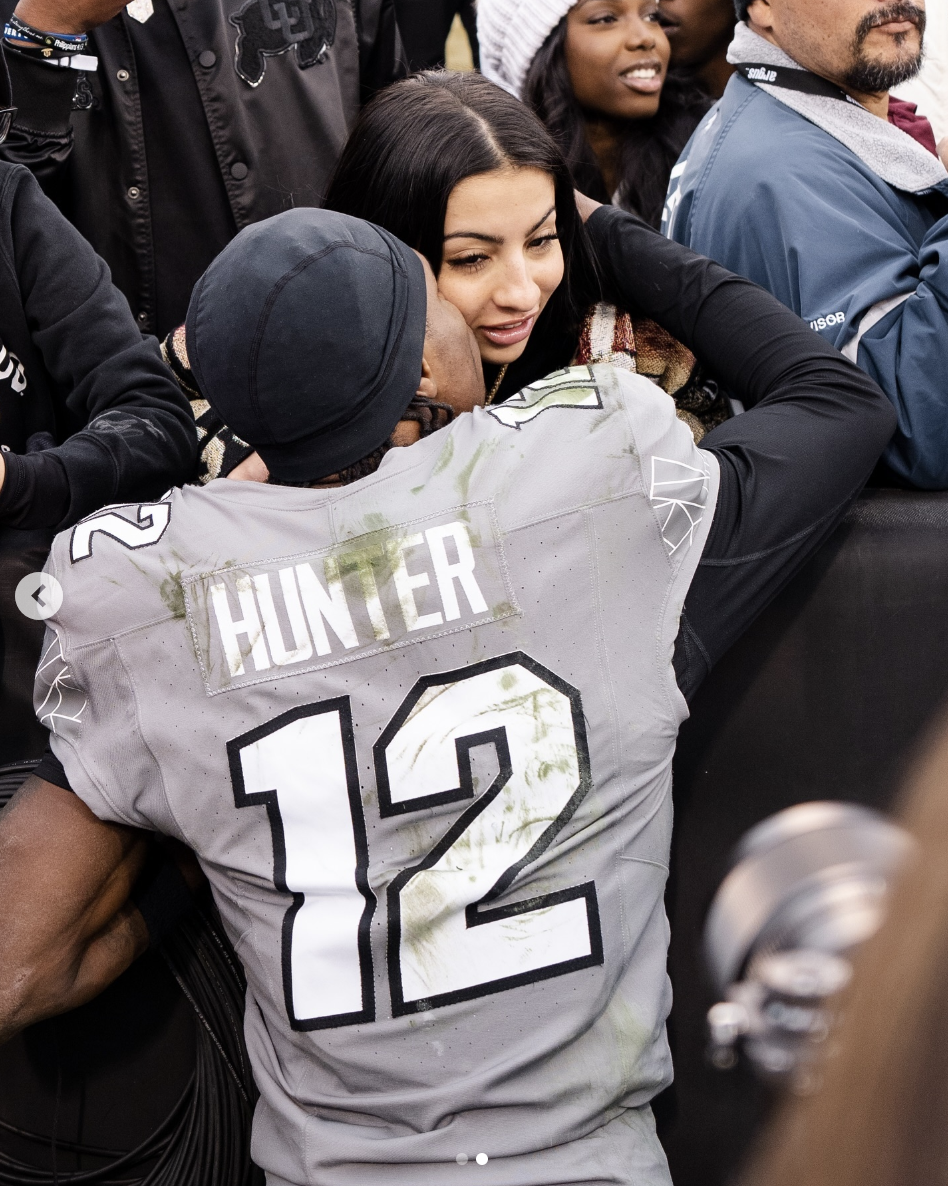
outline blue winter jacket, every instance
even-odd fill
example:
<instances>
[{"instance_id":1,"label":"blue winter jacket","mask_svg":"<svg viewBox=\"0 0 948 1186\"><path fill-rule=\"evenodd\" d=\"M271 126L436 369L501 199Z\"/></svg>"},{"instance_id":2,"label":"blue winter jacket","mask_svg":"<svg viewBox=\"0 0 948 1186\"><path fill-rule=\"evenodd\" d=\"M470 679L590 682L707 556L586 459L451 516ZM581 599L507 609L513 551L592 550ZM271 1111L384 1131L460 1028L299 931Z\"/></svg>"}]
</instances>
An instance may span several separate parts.
<instances>
[{"instance_id":1,"label":"blue winter jacket","mask_svg":"<svg viewBox=\"0 0 948 1186\"><path fill-rule=\"evenodd\" d=\"M934 157L889 124L837 100L760 87L735 74L721 99L694 133L672 175L663 228L667 235L765 287L878 381L897 409L898 429L884 459L909 484L926 489L948 489L948 176ZM794 62L739 25L743 56L730 52L730 60ZM787 102L809 111L806 118Z\"/></svg>"}]
</instances>

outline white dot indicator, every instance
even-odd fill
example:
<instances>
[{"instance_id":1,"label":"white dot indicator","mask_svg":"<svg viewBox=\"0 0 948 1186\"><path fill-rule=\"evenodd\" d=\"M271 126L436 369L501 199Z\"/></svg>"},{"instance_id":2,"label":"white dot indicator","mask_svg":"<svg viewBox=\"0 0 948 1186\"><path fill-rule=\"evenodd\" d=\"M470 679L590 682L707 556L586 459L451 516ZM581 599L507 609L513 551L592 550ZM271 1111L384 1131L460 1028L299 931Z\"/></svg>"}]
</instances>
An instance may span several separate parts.
<instances>
[{"instance_id":1,"label":"white dot indicator","mask_svg":"<svg viewBox=\"0 0 948 1186\"><path fill-rule=\"evenodd\" d=\"M487 1164L489 1160L487 1153L480 1153L476 1155L475 1161L478 1165L482 1166Z\"/></svg>"},{"instance_id":2,"label":"white dot indicator","mask_svg":"<svg viewBox=\"0 0 948 1186\"><path fill-rule=\"evenodd\" d=\"M463 1165L467 1164L469 1159L467 1154L459 1153L456 1157L456 1161L458 1165Z\"/></svg>"}]
</instances>

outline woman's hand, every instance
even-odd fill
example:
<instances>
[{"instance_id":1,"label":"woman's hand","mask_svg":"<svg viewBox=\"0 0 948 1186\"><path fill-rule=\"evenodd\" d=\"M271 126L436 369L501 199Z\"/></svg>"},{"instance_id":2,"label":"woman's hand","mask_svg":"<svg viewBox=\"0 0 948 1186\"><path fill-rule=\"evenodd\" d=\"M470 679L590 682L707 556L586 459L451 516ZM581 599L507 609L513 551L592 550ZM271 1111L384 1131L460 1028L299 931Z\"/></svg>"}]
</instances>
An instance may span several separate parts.
<instances>
[{"instance_id":1,"label":"woman's hand","mask_svg":"<svg viewBox=\"0 0 948 1186\"><path fill-rule=\"evenodd\" d=\"M944 136L937 146L937 151L940 158L945 167L948 168L948 136Z\"/></svg>"},{"instance_id":2,"label":"woman's hand","mask_svg":"<svg viewBox=\"0 0 948 1186\"><path fill-rule=\"evenodd\" d=\"M603 204L594 200L585 195L578 190L574 190L575 202L582 220L585 223L594 211Z\"/></svg>"}]
</instances>

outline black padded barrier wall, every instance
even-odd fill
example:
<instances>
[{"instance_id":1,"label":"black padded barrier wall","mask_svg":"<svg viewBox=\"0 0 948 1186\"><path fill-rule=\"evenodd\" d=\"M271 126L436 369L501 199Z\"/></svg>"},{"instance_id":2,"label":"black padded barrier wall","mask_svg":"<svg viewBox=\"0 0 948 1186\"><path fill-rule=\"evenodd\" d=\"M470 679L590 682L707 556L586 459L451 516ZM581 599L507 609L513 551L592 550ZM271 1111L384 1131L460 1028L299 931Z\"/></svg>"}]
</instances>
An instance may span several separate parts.
<instances>
[{"instance_id":1,"label":"black padded barrier wall","mask_svg":"<svg viewBox=\"0 0 948 1186\"><path fill-rule=\"evenodd\" d=\"M744 1063L731 1072L716 1071L705 1061L706 1011L717 1000L702 963L701 939L705 913L740 837L754 824L791 804L814 799L850 800L885 809L892 804L907 765L948 695L948 495L876 489L866 491L828 542L709 676L694 702L691 719L682 727L676 760L674 791L676 821L667 905L671 926L670 968L675 997L670 1030L676 1070L676 1085L655 1103L675 1186L725 1186L737 1180L737 1170L771 1103Z\"/></svg>"}]
</instances>

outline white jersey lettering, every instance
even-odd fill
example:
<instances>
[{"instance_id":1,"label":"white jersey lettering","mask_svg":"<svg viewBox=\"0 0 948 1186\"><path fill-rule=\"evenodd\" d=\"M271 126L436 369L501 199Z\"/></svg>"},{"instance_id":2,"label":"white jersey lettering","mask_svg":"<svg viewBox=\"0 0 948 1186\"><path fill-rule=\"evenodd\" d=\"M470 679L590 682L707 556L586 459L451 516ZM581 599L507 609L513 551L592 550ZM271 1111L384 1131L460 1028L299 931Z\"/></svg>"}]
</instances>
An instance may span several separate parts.
<instances>
[{"instance_id":1,"label":"white jersey lettering","mask_svg":"<svg viewBox=\"0 0 948 1186\"><path fill-rule=\"evenodd\" d=\"M258 675L270 679L340 662L369 653L381 646L403 646L438 631L463 629L480 620L495 620L518 613L489 505L471 503L450 520L419 525L419 530L397 526L337 546L331 553L287 563L273 560L246 568L231 567L184 581L186 607L209 692L229 690Z\"/></svg>"},{"instance_id":2,"label":"white jersey lettering","mask_svg":"<svg viewBox=\"0 0 948 1186\"><path fill-rule=\"evenodd\" d=\"M409 536L391 541L387 548L392 568L392 578L395 586L407 629L411 631L442 625L443 618L440 612L419 615L413 590L430 586L430 575L426 572L412 574L408 572L404 552L416 548L424 544L424 536L420 533L415 533Z\"/></svg>"},{"instance_id":3,"label":"white jersey lettering","mask_svg":"<svg viewBox=\"0 0 948 1186\"><path fill-rule=\"evenodd\" d=\"M328 589L323 587L310 563L301 563L295 567L307 618L318 656L332 653L325 626L327 622L345 648L357 647L359 643L351 618L337 564L333 557L324 557L323 564ZM300 658L309 658L308 654Z\"/></svg>"},{"instance_id":4,"label":"white jersey lettering","mask_svg":"<svg viewBox=\"0 0 948 1186\"><path fill-rule=\"evenodd\" d=\"M458 582L465 594L472 613L486 613L488 606L474 576L475 559L466 525L457 521L441 527L428 529L425 533L442 601L445 621L457 620L461 614L454 582ZM453 563L449 562L444 543L449 536L453 541L459 558Z\"/></svg>"},{"instance_id":5,"label":"white jersey lettering","mask_svg":"<svg viewBox=\"0 0 948 1186\"><path fill-rule=\"evenodd\" d=\"M288 568L279 571L280 584L294 642L294 649L287 649L284 643L283 630L277 615L271 590L269 574L264 573L254 576L254 586L264 626L268 647L274 663L278 666L304 661L312 655L312 647L297 589L294 569Z\"/></svg>"},{"instance_id":6,"label":"white jersey lettering","mask_svg":"<svg viewBox=\"0 0 948 1186\"><path fill-rule=\"evenodd\" d=\"M250 577L244 575L236 579L236 591L243 619L235 620L231 614L226 584L221 583L211 586L210 594L218 625L224 654L231 677L242 676L244 672L244 653L238 641L241 635L246 635L256 671L267 670L270 665L260 619L257 609Z\"/></svg>"}]
</instances>

